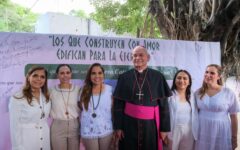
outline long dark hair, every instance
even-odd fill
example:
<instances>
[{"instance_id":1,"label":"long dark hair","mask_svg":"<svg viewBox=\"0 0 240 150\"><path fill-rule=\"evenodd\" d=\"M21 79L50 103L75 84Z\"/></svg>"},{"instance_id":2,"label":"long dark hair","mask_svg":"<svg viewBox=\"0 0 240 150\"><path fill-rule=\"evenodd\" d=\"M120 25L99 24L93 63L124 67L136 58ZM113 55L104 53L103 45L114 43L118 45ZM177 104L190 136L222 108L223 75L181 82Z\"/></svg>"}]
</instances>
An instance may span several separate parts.
<instances>
[{"instance_id":1,"label":"long dark hair","mask_svg":"<svg viewBox=\"0 0 240 150\"><path fill-rule=\"evenodd\" d=\"M187 74L189 79L189 84L186 89L185 93L185 97L188 103L190 104L191 90L192 83L192 79L190 73L188 71L184 70L178 70L175 75L173 81L171 89L174 93L174 90L177 90L177 87L175 83L177 75L182 72Z\"/></svg>"},{"instance_id":2,"label":"long dark hair","mask_svg":"<svg viewBox=\"0 0 240 150\"><path fill-rule=\"evenodd\" d=\"M218 74L220 77L220 78L217 82L218 85L222 86L223 84L223 80L221 76L223 69L222 71L222 67L216 64L211 64L209 65L205 68L211 67L215 67L217 70ZM205 94L208 88L207 84L203 81L202 86L199 90L200 99L202 99L202 98Z\"/></svg>"},{"instance_id":3,"label":"long dark hair","mask_svg":"<svg viewBox=\"0 0 240 150\"><path fill-rule=\"evenodd\" d=\"M91 65L87 72L86 78L85 79L84 84L81 95L80 100L80 104L79 106L82 111L82 104L83 104L85 109L88 110L88 106L92 93L93 84L91 80L91 73L93 68L96 67L100 67L104 75L104 69L100 63L95 63Z\"/></svg>"},{"instance_id":4,"label":"long dark hair","mask_svg":"<svg viewBox=\"0 0 240 150\"><path fill-rule=\"evenodd\" d=\"M18 97L14 96L15 98L20 99L25 97L26 98L29 105L31 105L33 97L32 92L31 86L29 80L28 81L29 77L33 74L32 73L38 70L43 70L45 74L45 77L46 79L44 84L42 88L41 86L41 89L43 93L46 98L46 101L49 102L49 95L48 88L47 79L48 75L47 71L44 67L40 66L34 66L30 68L27 73L25 81L25 85L23 87L22 91L23 95L22 97Z\"/></svg>"}]
</instances>

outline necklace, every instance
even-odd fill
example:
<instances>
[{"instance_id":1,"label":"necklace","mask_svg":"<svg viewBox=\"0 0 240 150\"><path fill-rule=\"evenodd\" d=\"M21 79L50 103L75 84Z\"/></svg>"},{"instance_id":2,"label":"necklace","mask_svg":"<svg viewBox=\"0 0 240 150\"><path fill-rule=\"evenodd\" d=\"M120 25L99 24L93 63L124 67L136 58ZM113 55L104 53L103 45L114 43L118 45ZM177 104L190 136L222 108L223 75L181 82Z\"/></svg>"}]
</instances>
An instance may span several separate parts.
<instances>
[{"instance_id":1,"label":"necklace","mask_svg":"<svg viewBox=\"0 0 240 150\"><path fill-rule=\"evenodd\" d=\"M136 72L134 69L134 73L136 81L138 87L139 93L136 93L136 95L137 95L139 100L141 100L141 97L144 96L144 93L142 93L142 89L147 75L148 71L148 69L147 69L142 83L140 87L140 85L137 78Z\"/></svg>"},{"instance_id":2,"label":"necklace","mask_svg":"<svg viewBox=\"0 0 240 150\"><path fill-rule=\"evenodd\" d=\"M69 117L68 107L70 92L70 87L69 85L68 93L67 100L65 100L62 89L60 88L61 93L62 95L62 99L64 103L65 109L65 116L66 114L68 119Z\"/></svg>"},{"instance_id":3,"label":"necklace","mask_svg":"<svg viewBox=\"0 0 240 150\"><path fill-rule=\"evenodd\" d=\"M95 111L98 107L100 102L102 87L102 84L100 88L100 93L98 99L97 105L95 107L94 104L93 94L91 95L92 99L93 110L92 117L95 118L96 118L97 114L96 115Z\"/></svg>"},{"instance_id":4,"label":"necklace","mask_svg":"<svg viewBox=\"0 0 240 150\"><path fill-rule=\"evenodd\" d=\"M43 119L45 117L44 106L44 102L42 96L42 92L40 90L40 103L39 101L41 112L42 110L41 114L40 119Z\"/></svg>"}]
</instances>

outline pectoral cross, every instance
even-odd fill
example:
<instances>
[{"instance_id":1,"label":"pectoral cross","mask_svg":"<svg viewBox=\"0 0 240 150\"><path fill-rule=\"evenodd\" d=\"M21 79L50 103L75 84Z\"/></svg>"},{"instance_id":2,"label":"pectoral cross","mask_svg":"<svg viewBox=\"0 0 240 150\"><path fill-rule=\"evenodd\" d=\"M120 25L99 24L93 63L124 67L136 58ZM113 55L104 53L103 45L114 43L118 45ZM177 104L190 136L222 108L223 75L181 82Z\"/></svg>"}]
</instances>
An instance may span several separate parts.
<instances>
[{"instance_id":1,"label":"pectoral cross","mask_svg":"<svg viewBox=\"0 0 240 150\"><path fill-rule=\"evenodd\" d=\"M140 89L139 93L136 94L138 97L140 101L142 95L143 97L144 95Z\"/></svg>"}]
</instances>

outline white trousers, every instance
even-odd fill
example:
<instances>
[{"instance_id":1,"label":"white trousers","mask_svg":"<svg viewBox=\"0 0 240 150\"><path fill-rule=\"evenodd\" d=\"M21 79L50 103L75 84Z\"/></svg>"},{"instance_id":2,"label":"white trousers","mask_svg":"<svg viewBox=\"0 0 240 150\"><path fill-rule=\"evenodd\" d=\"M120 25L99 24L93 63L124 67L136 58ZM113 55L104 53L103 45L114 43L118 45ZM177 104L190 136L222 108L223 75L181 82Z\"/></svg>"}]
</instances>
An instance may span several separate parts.
<instances>
[{"instance_id":1,"label":"white trousers","mask_svg":"<svg viewBox=\"0 0 240 150\"><path fill-rule=\"evenodd\" d=\"M172 136L172 140L170 140L169 147L170 150L194 150L194 138L192 132L191 125L176 125Z\"/></svg>"}]
</instances>

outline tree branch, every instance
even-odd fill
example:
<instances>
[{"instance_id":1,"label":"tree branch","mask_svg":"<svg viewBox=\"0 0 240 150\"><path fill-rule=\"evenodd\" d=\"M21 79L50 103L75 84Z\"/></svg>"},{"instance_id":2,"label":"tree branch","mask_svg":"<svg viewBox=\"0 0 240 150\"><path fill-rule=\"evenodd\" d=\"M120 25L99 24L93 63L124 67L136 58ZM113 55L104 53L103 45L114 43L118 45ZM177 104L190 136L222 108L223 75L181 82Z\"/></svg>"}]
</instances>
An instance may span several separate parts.
<instances>
[{"instance_id":1,"label":"tree branch","mask_svg":"<svg viewBox=\"0 0 240 150\"><path fill-rule=\"evenodd\" d=\"M212 0L212 7L211 14L209 20L210 23L216 13L216 11L219 5L219 0Z\"/></svg>"}]
</instances>

